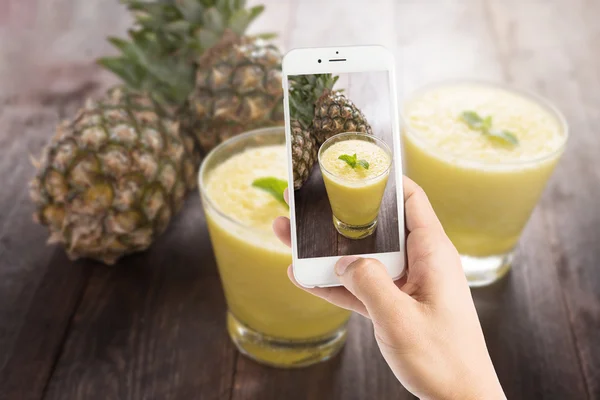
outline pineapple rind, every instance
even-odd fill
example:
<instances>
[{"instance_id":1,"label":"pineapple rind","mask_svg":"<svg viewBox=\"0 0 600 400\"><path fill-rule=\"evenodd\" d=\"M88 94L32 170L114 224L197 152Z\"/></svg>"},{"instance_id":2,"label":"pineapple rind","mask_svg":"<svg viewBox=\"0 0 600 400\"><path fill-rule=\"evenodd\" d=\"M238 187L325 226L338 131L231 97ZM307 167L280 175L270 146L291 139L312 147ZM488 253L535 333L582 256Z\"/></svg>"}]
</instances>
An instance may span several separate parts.
<instances>
[{"instance_id":1,"label":"pineapple rind","mask_svg":"<svg viewBox=\"0 0 600 400\"><path fill-rule=\"evenodd\" d=\"M313 121L315 138L319 146L329 138L337 134L345 132L359 132L368 134L372 134L372 129L362 111L349 99L345 95L338 91L326 91L317 101L315 105L315 113Z\"/></svg>"},{"instance_id":2,"label":"pineapple rind","mask_svg":"<svg viewBox=\"0 0 600 400\"><path fill-rule=\"evenodd\" d=\"M181 208L186 191L197 184L192 171L196 169L198 159L188 141L181 137L178 124L148 97L116 88L102 101L89 103L79 112L74 120L60 124L55 136L45 149L39 162L38 172L31 184L31 197L37 208L33 218L51 231L49 243L63 243L70 259L89 258L112 264L125 254L145 250L159 234L165 230L172 216Z\"/></svg>"},{"instance_id":3,"label":"pineapple rind","mask_svg":"<svg viewBox=\"0 0 600 400\"><path fill-rule=\"evenodd\" d=\"M292 151L293 169L294 189L297 190L307 181L314 165L317 159L317 148L315 140L310 130L303 128L301 124L296 120L292 120L291 125Z\"/></svg>"},{"instance_id":4,"label":"pineapple rind","mask_svg":"<svg viewBox=\"0 0 600 400\"><path fill-rule=\"evenodd\" d=\"M199 64L197 71L195 87L189 98L189 112L193 125L193 130L202 151L207 152L223 141L247 130L264 127L282 125L284 120L283 113L283 93L281 83L281 55L277 48L259 39L241 38L233 38L226 36L209 54L205 54Z\"/></svg>"}]
</instances>

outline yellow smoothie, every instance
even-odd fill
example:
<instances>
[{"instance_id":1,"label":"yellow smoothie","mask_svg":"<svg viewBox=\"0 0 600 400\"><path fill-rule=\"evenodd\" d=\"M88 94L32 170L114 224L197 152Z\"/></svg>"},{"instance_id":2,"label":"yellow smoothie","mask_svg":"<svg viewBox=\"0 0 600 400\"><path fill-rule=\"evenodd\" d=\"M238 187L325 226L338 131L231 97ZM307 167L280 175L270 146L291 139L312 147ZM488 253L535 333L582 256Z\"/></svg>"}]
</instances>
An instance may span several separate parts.
<instances>
[{"instance_id":1,"label":"yellow smoothie","mask_svg":"<svg viewBox=\"0 0 600 400\"><path fill-rule=\"evenodd\" d=\"M262 147L251 148L233 156L214 168L206 178L206 192L214 209L205 205L209 231L230 312L240 321L253 330L278 339L307 339L319 337L335 331L349 318L350 313L297 288L289 281L286 271L292 260L291 251L276 238L271 229L272 222L278 216L289 216L289 210L268 193L250 186L255 179L263 177L276 177L287 180L286 150L284 145L270 145ZM286 360L271 360L280 363Z\"/></svg>"},{"instance_id":2,"label":"yellow smoothie","mask_svg":"<svg viewBox=\"0 0 600 400\"><path fill-rule=\"evenodd\" d=\"M375 143L363 140L349 139L336 142L325 149L320 156L320 163L324 182L334 216L347 225L362 226L372 223L377 217L387 182L391 163L391 157L386 151ZM343 154L350 155L356 154L356 158L368 162L368 169L358 164L354 167L339 158Z\"/></svg>"},{"instance_id":3,"label":"yellow smoothie","mask_svg":"<svg viewBox=\"0 0 600 400\"><path fill-rule=\"evenodd\" d=\"M461 254L481 257L506 253L513 249L563 150L567 134L563 123L551 108L525 95L496 86L476 83L448 83L421 91L406 103L403 112L405 125L403 136L405 168L406 174L424 188L447 233ZM518 144L497 140L469 127L459 116L466 111L473 111L482 117L491 116L494 129L505 130L518 138Z\"/></svg>"}]
</instances>

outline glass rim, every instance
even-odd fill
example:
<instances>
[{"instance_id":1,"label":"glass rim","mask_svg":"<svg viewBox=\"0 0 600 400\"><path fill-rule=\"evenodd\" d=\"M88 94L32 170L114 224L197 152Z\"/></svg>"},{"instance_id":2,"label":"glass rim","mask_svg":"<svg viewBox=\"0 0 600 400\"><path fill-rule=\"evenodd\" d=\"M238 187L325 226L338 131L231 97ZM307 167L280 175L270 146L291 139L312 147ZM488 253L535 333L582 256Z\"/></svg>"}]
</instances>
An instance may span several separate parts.
<instances>
[{"instance_id":1,"label":"glass rim","mask_svg":"<svg viewBox=\"0 0 600 400\"><path fill-rule=\"evenodd\" d=\"M212 158L226 147L236 143L244 141L251 137L277 132L281 132L284 139L283 145L285 146L285 128L282 126L276 126L274 127L267 127L259 128L244 132L230 138L222 142L210 151L206 155L199 168L198 177L198 185L201 197L201 200L206 201L214 213L215 212L220 217L242 228L266 234L273 233L272 229L264 229L251 226L226 214L217 207L214 202L208 194L206 190L206 185L204 175L206 166ZM204 209L206 219L206 208L205 211Z\"/></svg>"},{"instance_id":2,"label":"glass rim","mask_svg":"<svg viewBox=\"0 0 600 400\"><path fill-rule=\"evenodd\" d=\"M361 137L367 139L374 139L375 142L386 151L390 158L389 163L386 169L379 174L375 176L360 181L361 183L365 182L369 182L376 180L380 178L385 174L389 172L393 164L393 153L390 148L384 140L378 137L373 134L368 134L361 132L356 132L351 131L339 133L329 138L319 147L318 156L318 162L320 167L323 171L336 178L348 182L356 182L354 181L350 181L338 176L330 171L322 164L321 160L321 156L324 148L326 144L334 139L339 138L343 136L355 136Z\"/></svg>"},{"instance_id":3,"label":"glass rim","mask_svg":"<svg viewBox=\"0 0 600 400\"><path fill-rule=\"evenodd\" d=\"M402 103L399 115L402 126L419 145L423 150L444 161L448 161L449 157L444 155L443 153L435 148L420 136L419 129L411 127L406 118L406 109L409 103L417 98L421 95L436 88L459 84L468 84L498 88L520 96L530 100L537 104L547 111L551 116L555 118L562 133L562 141L556 149L547 154L523 160L517 160L488 162L472 160L461 160L459 165L470 167L501 168L536 164L548 160L552 159L561 153L566 147L567 142L570 135L569 125L564 115L549 99L530 91L524 89L516 88L506 84L474 79L447 79L432 82L424 85L413 91Z\"/></svg>"}]
</instances>

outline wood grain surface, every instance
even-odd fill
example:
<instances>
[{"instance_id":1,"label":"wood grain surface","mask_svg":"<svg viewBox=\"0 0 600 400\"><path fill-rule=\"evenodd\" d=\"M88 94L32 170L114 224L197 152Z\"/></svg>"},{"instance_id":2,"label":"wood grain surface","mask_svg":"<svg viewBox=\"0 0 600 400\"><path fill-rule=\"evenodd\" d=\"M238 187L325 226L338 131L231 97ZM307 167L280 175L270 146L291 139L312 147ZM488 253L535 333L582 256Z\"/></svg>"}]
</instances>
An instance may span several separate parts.
<instances>
[{"instance_id":1,"label":"wood grain surface","mask_svg":"<svg viewBox=\"0 0 600 400\"><path fill-rule=\"evenodd\" d=\"M0 13L0 399L311 399L413 399L394 377L377 350L370 322L356 315L352 318L347 346L339 356L326 363L299 370L278 370L259 365L238 354L225 333L225 304L198 196L193 193L166 233L147 252L126 258L113 268L85 261L70 262L59 247L45 245L47 231L31 222L32 205L28 199L27 183L34 173L28 155L37 154L51 136L58 120L72 115L87 96L98 96L116 80L95 66L94 57L112 52L103 36L124 34L130 18L116 0L1 0ZM265 12L251 30L280 32L277 42L284 51L296 47L380 43L394 51L399 64L398 89L402 98L423 84L447 78L474 78L506 83L545 95L563 111L571 127L568 148L524 233L512 271L500 284L472 291L492 358L508 399L600 399L600 171L600 73L600 23L600 2L593 0L401 0L267 0Z\"/></svg>"},{"instance_id":2,"label":"wood grain surface","mask_svg":"<svg viewBox=\"0 0 600 400\"><path fill-rule=\"evenodd\" d=\"M374 233L368 237L359 240L349 239L338 233L333 226L331 208L319 165L316 163L309 179L299 190L294 191L298 252L299 258L307 258L392 252L399 251L399 232L396 189L397 190L394 168L391 168L378 216L378 224ZM344 95L349 99L363 112L373 131L373 135L383 140L390 149L394 148L392 130L390 92L387 72L379 71L340 74L334 89L343 91ZM394 162L401 162L399 155L394 155Z\"/></svg>"}]
</instances>

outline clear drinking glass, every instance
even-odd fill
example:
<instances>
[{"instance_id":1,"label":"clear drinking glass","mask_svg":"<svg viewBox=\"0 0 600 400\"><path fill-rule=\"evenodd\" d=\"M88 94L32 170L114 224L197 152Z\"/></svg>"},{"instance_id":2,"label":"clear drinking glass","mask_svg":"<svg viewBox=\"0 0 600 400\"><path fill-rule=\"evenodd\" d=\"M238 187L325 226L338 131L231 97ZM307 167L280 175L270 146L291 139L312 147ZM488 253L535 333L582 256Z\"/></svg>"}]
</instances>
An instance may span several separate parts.
<instances>
[{"instance_id":1,"label":"clear drinking glass","mask_svg":"<svg viewBox=\"0 0 600 400\"><path fill-rule=\"evenodd\" d=\"M348 132L335 135L324 142L319 149L318 158L320 167L333 214L333 223L337 231L342 235L351 239L359 239L367 237L375 231L380 208L392 163L392 152L384 141L372 135L354 132ZM381 161L388 166L378 173L372 173L367 169L359 167L359 171L352 174L352 179L347 175L348 169L330 170L324 165L324 155L327 156L327 152L334 144L350 140L368 142L376 145L382 149L387 158ZM372 153L372 157L378 156ZM358 173L362 174L357 178Z\"/></svg>"},{"instance_id":2,"label":"clear drinking glass","mask_svg":"<svg viewBox=\"0 0 600 400\"><path fill-rule=\"evenodd\" d=\"M211 199L211 194L207 189L207 179L216 168L232 156L264 146L281 145L281 151L285 152L285 138L283 126L256 130L242 134L226 141L210 152L200 168L199 183L202 202L215 255L228 306L227 321L229 335L240 351L259 362L278 367L297 367L306 366L330 358L341 349L346 339L346 326L350 313L305 292L296 287L289 281L286 271L292 260L290 249L281 244L270 229L260 229L237 221ZM244 207L252 206L252 199L246 199ZM231 182L238 183L235 176L230 176ZM252 164L245 164L243 168L252 168Z\"/></svg>"},{"instance_id":3,"label":"clear drinking glass","mask_svg":"<svg viewBox=\"0 0 600 400\"><path fill-rule=\"evenodd\" d=\"M405 173L425 190L446 232L461 255L464 270L471 286L485 286L498 280L510 270L516 244L564 149L568 135L568 126L562 114L546 100L534 95L498 85L471 81L449 81L428 86L416 92L405 102L402 112ZM457 142L458 152L440 151L440 147L451 149L452 142L432 145L430 136L426 139L423 131L435 132L436 124L447 126L448 120L456 115L457 110L452 109L456 103L462 101L456 90L463 90L463 94L468 95L462 85L473 90L489 90L489 97L483 96L473 103L479 107L487 110L489 115L500 115L504 112L512 112L527 129L520 130L521 135L528 135L529 146L535 149L535 145L546 146L544 139L550 131L538 131L540 126L546 127L556 133L554 147L545 154L528 157L524 150L522 157L503 160L501 156L487 157L482 153L481 159L474 160L468 146ZM540 112L531 113L529 108L520 115L516 100L505 105L510 111L495 109L494 92L498 95L511 94L526 102ZM420 101L420 115L428 118L416 117L411 109L415 101ZM431 108L427 109L425 98L434 99ZM452 96L444 101L448 89L454 90ZM452 141L455 136L448 135L444 140ZM541 126L540 120L553 121Z\"/></svg>"}]
</instances>

